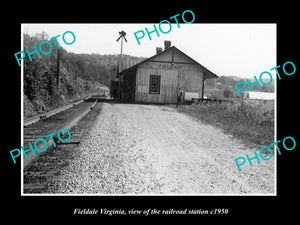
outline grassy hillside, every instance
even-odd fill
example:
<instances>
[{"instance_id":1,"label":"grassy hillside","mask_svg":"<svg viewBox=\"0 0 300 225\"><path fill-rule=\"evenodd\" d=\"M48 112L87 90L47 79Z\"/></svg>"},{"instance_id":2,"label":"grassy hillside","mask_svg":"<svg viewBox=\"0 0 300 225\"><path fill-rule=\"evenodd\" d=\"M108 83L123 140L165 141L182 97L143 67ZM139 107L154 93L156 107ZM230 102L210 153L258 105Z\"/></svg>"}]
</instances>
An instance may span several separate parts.
<instances>
[{"instance_id":1,"label":"grassy hillside","mask_svg":"<svg viewBox=\"0 0 300 225\"><path fill-rule=\"evenodd\" d=\"M115 78L117 70L118 55L83 54L68 53L63 47L59 51L54 40L49 40L49 35L44 33L31 36L24 34L24 49L28 49L30 53L34 51L34 45L38 47L41 42L46 40L52 44L52 52L47 55L40 54L39 59L36 54L31 54L32 62L27 55L24 60L24 82L23 86L24 114L25 118L33 116L37 114L65 104L69 102L84 96L90 93L99 93L99 89L107 91L111 79ZM143 60L142 58L126 55L122 56L125 62L131 61L136 62ZM42 49L45 53L50 51L49 45L43 44ZM57 65L59 61L59 66Z\"/></svg>"},{"instance_id":2,"label":"grassy hillside","mask_svg":"<svg viewBox=\"0 0 300 225\"><path fill-rule=\"evenodd\" d=\"M212 99L222 99L229 100L233 103L224 103L220 104L216 103L201 104L195 105L183 105L177 110L188 114L204 122L224 130L224 132L228 133L250 145L268 145L274 142L274 106L270 105L256 104L249 102L245 102L241 105L241 99L238 94L234 85L239 82L243 81L246 82L245 79L233 76L220 76L219 78L206 80L205 82L204 97ZM269 85L258 88L257 85L252 85L253 91L274 92L274 81ZM249 82L253 82L255 79L249 79ZM269 80L264 80L265 84L269 82ZM243 91L249 91L248 87Z\"/></svg>"},{"instance_id":3,"label":"grassy hillside","mask_svg":"<svg viewBox=\"0 0 300 225\"><path fill-rule=\"evenodd\" d=\"M231 76L220 76L219 78L213 79L209 79L205 81L205 85L204 94L207 98L222 99L226 99L238 97L238 95L237 91L235 87L235 84L242 81L246 83L246 79L243 79L239 77ZM274 92L274 79L273 81L270 85L264 86L266 85L261 85L261 88L258 88L257 85L252 85L252 87L253 91L257 92ZM249 83L254 82L254 78L249 78ZM269 79L263 79L264 82L267 83L269 82ZM242 91L249 91L251 90L247 87Z\"/></svg>"},{"instance_id":4,"label":"grassy hillside","mask_svg":"<svg viewBox=\"0 0 300 225\"><path fill-rule=\"evenodd\" d=\"M186 113L204 122L224 130L224 132L228 133L250 145L269 145L274 142L274 110L270 107L263 105L252 105L244 103L243 105L237 102L233 103L225 103L219 104L215 103L209 104L187 105L182 105L178 110L182 112Z\"/></svg>"}]
</instances>

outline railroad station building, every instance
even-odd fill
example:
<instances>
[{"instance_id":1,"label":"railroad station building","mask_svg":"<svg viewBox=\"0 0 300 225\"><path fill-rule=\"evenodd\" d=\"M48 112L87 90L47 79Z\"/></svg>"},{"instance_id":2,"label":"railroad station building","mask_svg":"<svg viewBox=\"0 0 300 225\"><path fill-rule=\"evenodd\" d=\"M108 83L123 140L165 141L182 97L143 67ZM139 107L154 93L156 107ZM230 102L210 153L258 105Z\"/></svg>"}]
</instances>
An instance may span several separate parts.
<instances>
[{"instance_id":1,"label":"railroad station building","mask_svg":"<svg viewBox=\"0 0 300 225\"><path fill-rule=\"evenodd\" d=\"M171 47L171 41L164 41L164 49L156 47L156 54L149 58L121 71L118 76L119 78L118 91L122 100L134 102L149 103L176 103L178 90L180 88L184 90L185 96L185 100L190 100L193 98L202 99L204 94L204 81L207 79L217 78L218 76L184 53L174 46Z\"/></svg>"}]
</instances>

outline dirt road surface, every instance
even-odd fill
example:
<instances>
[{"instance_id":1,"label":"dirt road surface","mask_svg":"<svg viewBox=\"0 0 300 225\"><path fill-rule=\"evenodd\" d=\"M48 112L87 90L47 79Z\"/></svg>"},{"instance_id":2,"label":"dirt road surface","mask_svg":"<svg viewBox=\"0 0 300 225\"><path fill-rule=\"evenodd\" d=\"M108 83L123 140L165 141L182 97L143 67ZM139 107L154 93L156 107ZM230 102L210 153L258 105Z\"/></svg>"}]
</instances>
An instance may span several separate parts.
<instances>
[{"instance_id":1,"label":"dirt road surface","mask_svg":"<svg viewBox=\"0 0 300 225\"><path fill-rule=\"evenodd\" d=\"M65 193L86 194L90 193L101 194L274 194L275 190L274 171L274 156L268 161L261 160L259 165L256 159L252 160L253 168L247 162L241 167L242 171L238 171L234 159L249 154L250 158L254 156L254 152L260 149L246 147L243 143L218 129L203 123L185 114L179 113L173 108L165 106L129 104L115 104L103 103L103 107L89 134L82 142L70 164L61 171L61 175L54 179L58 188L55 193Z\"/></svg>"}]
</instances>

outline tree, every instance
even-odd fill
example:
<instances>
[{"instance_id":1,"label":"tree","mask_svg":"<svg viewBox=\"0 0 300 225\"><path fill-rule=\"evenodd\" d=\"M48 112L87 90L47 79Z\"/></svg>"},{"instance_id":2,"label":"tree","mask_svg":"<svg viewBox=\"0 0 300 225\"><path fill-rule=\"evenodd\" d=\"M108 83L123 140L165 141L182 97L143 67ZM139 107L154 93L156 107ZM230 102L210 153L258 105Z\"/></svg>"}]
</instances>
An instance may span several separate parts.
<instances>
[{"instance_id":1,"label":"tree","mask_svg":"<svg viewBox=\"0 0 300 225\"><path fill-rule=\"evenodd\" d=\"M42 40L40 41L48 40L50 36L44 31L40 32L42 33L37 33L33 36L36 38Z\"/></svg>"},{"instance_id":2,"label":"tree","mask_svg":"<svg viewBox=\"0 0 300 225\"><path fill-rule=\"evenodd\" d=\"M223 96L226 98L230 98L232 95L231 89L230 91L227 87L223 92Z\"/></svg>"},{"instance_id":3,"label":"tree","mask_svg":"<svg viewBox=\"0 0 300 225\"><path fill-rule=\"evenodd\" d=\"M216 82L217 78L213 78L215 79L209 79L205 80L205 84L206 86L215 87L216 86Z\"/></svg>"}]
</instances>

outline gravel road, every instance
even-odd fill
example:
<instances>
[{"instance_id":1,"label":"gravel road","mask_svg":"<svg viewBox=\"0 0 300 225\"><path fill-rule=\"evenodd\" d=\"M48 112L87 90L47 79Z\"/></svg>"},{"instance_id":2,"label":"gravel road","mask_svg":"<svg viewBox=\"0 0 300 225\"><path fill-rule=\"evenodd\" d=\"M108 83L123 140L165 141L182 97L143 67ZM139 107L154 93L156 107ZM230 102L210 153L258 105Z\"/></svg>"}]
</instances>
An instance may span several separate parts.
<instances>
[{"instance_id":1,"label":"gravel road","mask_svg":"<svg viewBox=\"0 0 300 225\"><path fill-rule=\"evenodd\" d=\"M129 104L115 104L103 103L101 112L94 123L90 132L81 142L68 166L63 167L60 175L52 178L51 182L55 183L56 189L51 193L96 194L243 194L247 193L256 194L274 194L275 185L274 176L274 157L267 161L261 160L260 165L254 159L252 168L247 161L242 167L242 172L238 171L234 159L245 155L254 156L253 150L258 152L259 148L251 148L246 146L241 142L220 130L209 125L204 124L189 116L178 112L173 108L165 106Z\"/></svg>"}]
</instances>

